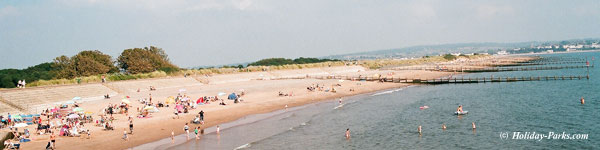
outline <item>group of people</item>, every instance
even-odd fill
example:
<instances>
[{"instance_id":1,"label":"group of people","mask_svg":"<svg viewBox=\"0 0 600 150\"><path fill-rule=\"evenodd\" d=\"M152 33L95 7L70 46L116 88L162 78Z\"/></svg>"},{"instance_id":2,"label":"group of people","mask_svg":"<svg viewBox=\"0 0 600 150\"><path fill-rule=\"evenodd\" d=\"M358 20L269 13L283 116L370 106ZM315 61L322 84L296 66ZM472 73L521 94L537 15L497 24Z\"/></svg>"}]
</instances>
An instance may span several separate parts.
<instances>
[{"instance_id":1,"label":"group of people","mask_svg":"<svg viewBox=\"0 0 600 150\"><path fill-rule=\"evenodd\" d=\"M313 84L312 85L307 87L306 89L311 92L318 91L332 92L335 93L337 92L335 88L337 86L343 86L340 84L334 84L330 87L332 88L325 88L325 85L315 84L317 85Z\"/></svg>"},{"instance_id":2,"label":"group of people","mask_svg":"<svg viewBox=\"0 0 600 150\"><path fill-rule=\"evenodd\" d=\"M19 80L17 83L17 88L25 88L26 86L26 81L24 80Z\"/></svg>"}]
</instances>

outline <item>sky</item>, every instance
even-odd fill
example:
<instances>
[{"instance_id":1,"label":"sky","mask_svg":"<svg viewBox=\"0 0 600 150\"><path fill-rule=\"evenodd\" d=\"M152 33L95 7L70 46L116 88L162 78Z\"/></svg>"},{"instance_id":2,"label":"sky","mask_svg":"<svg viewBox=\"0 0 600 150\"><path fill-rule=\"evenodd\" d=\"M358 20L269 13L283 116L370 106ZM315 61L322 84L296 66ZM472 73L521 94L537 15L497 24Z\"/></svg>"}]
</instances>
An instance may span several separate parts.
<instances>
[{"instance_id":1,"label":"sky","mask_svg":"<svg viewBox=\"0 0 600 150\"><path fill-rule=\"evenodd\" d=\"M596 0L559 1L551 0L489 0L483 1L461 0L421 0L417 1L395 0L26 0L0 0L0 69L11 68L24 68L45 62L50 62L56 57L62 55L71 56L83 50L99 50L116 58L124 49L151 46L156 46L164 49L173 63L181 67L188 67L218 65L256 61L264 58L279 57L289 58L306 57L314 57L397 48L420 45L477 42L510 42L545 41L600 37L600 1Z\"/></svg>"}]
</instances>

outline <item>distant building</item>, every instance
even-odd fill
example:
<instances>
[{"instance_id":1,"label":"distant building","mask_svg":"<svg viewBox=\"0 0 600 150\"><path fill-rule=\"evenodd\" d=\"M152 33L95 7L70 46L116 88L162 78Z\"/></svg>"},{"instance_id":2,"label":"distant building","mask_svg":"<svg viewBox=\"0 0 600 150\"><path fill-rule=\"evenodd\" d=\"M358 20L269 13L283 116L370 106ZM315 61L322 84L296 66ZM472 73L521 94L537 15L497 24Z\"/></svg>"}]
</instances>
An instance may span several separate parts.
<instances>
[{"instance_id":1,"label":"distant building","mask_svg":"<svg viewBox=\"0 0 600 150\"><path fill-rule=\"evenodd\" d=\"M500 55L508 55L508 52L506 51L498 51L497 54Z\"/></svg>"},{"instance_id":2,"label":"distant building","mask_svg":"<svg viewBox=\"0 0 600 150\"><path fill-rule=\"evenodd\" d=\"M450 53L451 55L456 56L460 56L462 54L460 53Z\"/></svg>"},{"instance_id":3,"label":"distant building","mask_svg":"<svg viewBox=\"0 0 600 150\"><path fill-rule=\"evenodd\" d=\"M547 50L547 53L553 53L555 51L551 50Z\"/></svg>"},{"instance_id":4,"label":"distant building","mask_svg":"<svg viewBox=\"0 0 600 150\"><path fill-rule=\"evenodd\" d=\"M592 43L590 47L593 48L600 48L600 44L598 43Z\"/></svg>"}]
</instances>

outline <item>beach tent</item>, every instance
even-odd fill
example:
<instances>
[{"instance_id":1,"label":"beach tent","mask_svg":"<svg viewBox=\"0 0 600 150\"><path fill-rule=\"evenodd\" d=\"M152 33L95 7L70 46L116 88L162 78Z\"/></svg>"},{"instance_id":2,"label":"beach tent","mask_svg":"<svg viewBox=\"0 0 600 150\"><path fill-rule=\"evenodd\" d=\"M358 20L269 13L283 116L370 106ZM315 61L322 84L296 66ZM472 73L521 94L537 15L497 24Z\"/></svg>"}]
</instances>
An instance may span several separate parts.
<instances>
[{"instance_id":1,"label":"beach tent","mask_svg":"<svg viewBox=\"0 0 600 150\"><path fill-rule=\"evenodd\" d=\"M78 108L74 108L73 111L77 112L81 112L85 111L81 108L77 107Z\"/></svg>"},{"instance_id":2,"label":"beach tent","mask_svg":"<svg viewBox=\"0 0 600 150\"><path fill-rule=\"evenodd\" d=\"M19 120L19 121L23 119L20 115L15 115L10 118L14 121Z\"/></svg>"},{"instance_id":3,"label":"beach tent","mask_svg":"<svg viewBox=\"0 0 600 150\"><path fill-rule=\"evenodd\" d=\"M176 109L179 111L183 111L183 105L176 105Z\"/></svg>"},{"instance_id":4,"label":"beach tent","mask_svg":"<svg viewBox=\"0 0 600 150\"><path fill-rule=\"evenodd\" d=\"M72 114L67 117L68 118L73 119L81 117L80 116L76 114Z\"/></svg>"},{"instance_id":5,"label":"beach tent","mask_svg":"<svg viewBox=\"0 0 600 150\"><path fill-rule=\"evenodd\" d=\"M122 99L122 102L128 104L132 103L127 99Z\"/></svg>"},{"instance_id":6,"label":"beach tent","mask_svg":"<svg viewBox=\"0 0 600 150\"><path fill-rule=\"evenodd\" d=\"M233 100L237 99L237 95L235 93L231 93L228 97L229 100Z\"/></svg>"},{"instance_id":7,"label":"beach tent","mask_svg":"<svg viewBox=\"0 0 600 150\"><path fill-rule=\"evenodd\" d=\"M83 99L80 97L74 97L72 100L75 101Z\"/></svg>"},{"instance_id":8,"label":"beach tent","mask_svg":"<svg viewBox=\"0 0 600 150\"><path fill-rule=\"evenodd\" d=\"M159 111L156 107L152 106L147 106L143 109L149 112L154 113L159 112Z\"/></svg>"},{"instance_id":9,"label":"beach tent","mask_svg":"<svg viewBox=\"0 0 600 150\"><path fill-rule=\"evenodd\" d=\"M165 102L165 104L171 104L175 103L175 101L173 97L171 95L170 98L169 96Z\"/></svg>"},{"instance_id":10,"label":"beach tent","mask_svg":"<svg viewBox=\"0 0 600 150\"><path fill-rule=\"evenodd\" d=\"M13 127L19 128L28 126L28 124L24 123L17 123L19 124L15 124Z\"/></svg>"}]
</instances>

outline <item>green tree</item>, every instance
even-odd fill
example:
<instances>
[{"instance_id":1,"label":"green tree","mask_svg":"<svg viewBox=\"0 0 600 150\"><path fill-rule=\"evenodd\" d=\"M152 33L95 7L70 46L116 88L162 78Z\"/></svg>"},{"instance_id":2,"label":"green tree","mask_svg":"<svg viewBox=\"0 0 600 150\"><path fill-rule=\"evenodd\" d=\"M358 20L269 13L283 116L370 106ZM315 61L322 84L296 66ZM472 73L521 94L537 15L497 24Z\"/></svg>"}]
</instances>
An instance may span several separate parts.
<instances>
[{"instance_id":1,"label":"green tree","mask_svg":"<svg viewBox=\"0 0 600 150\"><path fill-rule=\"evenodd\" d=\"M158 70L162 70L168 72L172 72L178 70L179 68L169 62L166 53L162 49L151 46L150 48L139 48L127 49L123 51L117 60L119 67L125 70L129 73L145 73L154 71Z\"/></svg>"},{"instance_id":2,"label":"green tree","mask_svg":"<svg viewBox=\"0 0 600 150\"><path fill-rule=\"evenodd\" d=\"M77 75L74 63L70 60L72 59L64 55L57 57L53 60L53 68L57 68L52 71L53 72L56 74L56 78L69 78L67 79L73 78Z\"/></svg>"}]
</instances>

